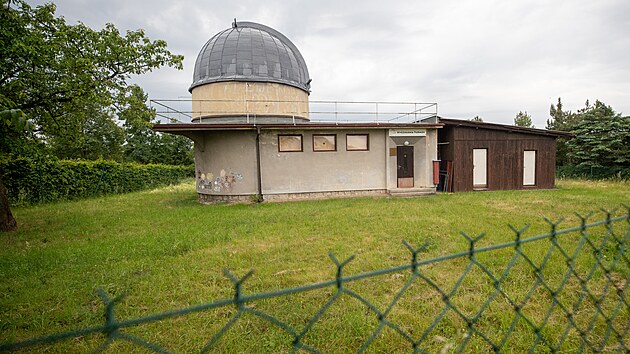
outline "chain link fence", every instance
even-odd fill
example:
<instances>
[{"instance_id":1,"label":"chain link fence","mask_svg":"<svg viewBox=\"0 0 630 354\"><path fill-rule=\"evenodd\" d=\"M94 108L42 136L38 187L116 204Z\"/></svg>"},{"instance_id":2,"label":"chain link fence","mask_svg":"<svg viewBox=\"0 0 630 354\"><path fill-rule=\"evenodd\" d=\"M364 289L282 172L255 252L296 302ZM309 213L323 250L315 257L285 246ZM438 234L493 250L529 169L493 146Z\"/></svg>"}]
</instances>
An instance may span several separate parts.
<instances>
[{"instance_id":1,"label":"chain link fence","mask_svg":"<svg viewBox=\"0 0 630 354\"><path fill-rule=\"evenodd\" d=\"M557 166L556 169L556 175L560 178L570 178L601 179L607 179L630 180L630 166L624 166L626 167L618 166L615 167L611 166L595 166L579 165L577 166L573 165Z\"/></svg>"},{"instance_id":2,"label":"chain link fence","mask_svg":"<svg viewBox=\"0 0 630 354\"><path fill-rule=\"evenodd\" d=\"M455 352L629 352L630 311L628 298L630 222L630 209L625 206L623 211L603 211L604 219L592 222L593 214L578 215L579 225L561 230L560 221L547 220L550 232L536 236L524 237L528 227L518 228L511 227L512 242L478 247L485 234L472 236L462 232L465 251L428 259L422 257L427 245L416 246L403 241L410 259L402 265L352 275L346 274L345 269L355 256L342 260L330 253L336 276L328 281L274 291L250 294L245 290L252 271L240 276L224 271L233 287L233 296L207 303L137 318L119 320L115 315L122 296L112 297L103 290L97 291L104 305L104 321L102 325L0 345L0 351L53 349L60 341L90 337L98 343L93 351L120 350L121 341L125 350L145 349L165 354L179 348L168 348L168 334L162 341L152 341L147 333L155 330L167 320L195 314L208 317L208 327L199 329L206 337L198 347L200 352L360 352L412 352L416 353ZM290 315L275 306L289 298L305 296L304 303L319 300L310 314L297 304ZM278 344L261 343L261 333L277 333ZM385 291L385 296L374 297L379 291ZM133 329L152 326L144 332ZM366 287L374 287L373 292L365 292ZM245 348L234 343L245 342ZM365 287L355 286L367 282Z\"/></svg>"}]
</instances>

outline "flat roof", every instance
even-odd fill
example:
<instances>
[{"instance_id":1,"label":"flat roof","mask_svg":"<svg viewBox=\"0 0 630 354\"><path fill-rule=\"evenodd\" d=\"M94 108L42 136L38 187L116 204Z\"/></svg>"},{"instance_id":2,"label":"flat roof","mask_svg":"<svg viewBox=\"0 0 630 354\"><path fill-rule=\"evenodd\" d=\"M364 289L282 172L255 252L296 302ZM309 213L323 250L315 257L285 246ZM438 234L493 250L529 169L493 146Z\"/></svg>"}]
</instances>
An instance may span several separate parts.
<instances>
[{"instance_id":1,"label":"flat roof","mask_svg":"<svg viewBox=\"0 0 630 354\"><path fill-rule=\"evenodd\" d=\"M262 124L248 124L244 123L232 124L218 124L196 123L173 123L169 124L155 124L152 129L160 132L168 132L170 133L190 131L222 131L245 130L301 130L324 129L379 129L410 128L420 129L425 128L440 128L445 124L435 123L374 123L306 123L294 124L290 123Z\"/></svg>"},{"instance_id":2,"label":"flat roof","mask_svg":"<svg viewBox=\"0 0 630 354\"><path fill-rule=\"evenodd\" d=\"M446 126L463 127L481 129L497 130L516 133L520 133L559 137L570 137L574 135L568 132L567 132L534 128L530 128L494 123L483 122L439 117L438 121Z\"/></svg>"}]
</instances>

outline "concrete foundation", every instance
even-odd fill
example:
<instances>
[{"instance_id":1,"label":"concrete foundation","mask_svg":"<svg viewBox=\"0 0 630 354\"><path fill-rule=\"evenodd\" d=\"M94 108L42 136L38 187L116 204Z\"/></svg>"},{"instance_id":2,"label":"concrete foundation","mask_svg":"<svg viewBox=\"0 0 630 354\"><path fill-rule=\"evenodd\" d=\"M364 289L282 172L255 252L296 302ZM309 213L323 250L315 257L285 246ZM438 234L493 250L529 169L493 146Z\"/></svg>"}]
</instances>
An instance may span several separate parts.
<instances>
[{"instance_id":1,"label":"concrete foundation","mask_svg":"<svg viewBox=\"0 0 630 354\"><path fill-rule=\"evenodd\" d=\"M386 190L358 190L356 191L338 191L316 192L294 193L270 194L264 195L264 201L275 202L296 200L328 199L341 198L364 197L383 197L390 196ZM226 195L222 196L203 194L198 194L198 201L204 204L225 203L247 203L254 202L256 195Z\"/></svg>"}]
</instances>

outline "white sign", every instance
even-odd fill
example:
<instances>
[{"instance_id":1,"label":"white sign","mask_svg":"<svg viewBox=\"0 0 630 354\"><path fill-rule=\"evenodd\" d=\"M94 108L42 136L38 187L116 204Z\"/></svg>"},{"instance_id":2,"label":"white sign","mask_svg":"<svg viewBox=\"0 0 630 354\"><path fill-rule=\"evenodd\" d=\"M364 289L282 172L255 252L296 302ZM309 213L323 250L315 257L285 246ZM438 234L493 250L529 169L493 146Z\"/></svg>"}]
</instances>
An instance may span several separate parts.
<instances>
[{"instance_id":1,"label":"white sign","mask_svg":"<svg viewBox=\"0 0 630 354\"><path fill-rule=\"evenodd\" d=\"M421 136L426 136L426 129L390 129L389 132L389 136L392 137L402 137Z\"/></svg>"}]
</instances>

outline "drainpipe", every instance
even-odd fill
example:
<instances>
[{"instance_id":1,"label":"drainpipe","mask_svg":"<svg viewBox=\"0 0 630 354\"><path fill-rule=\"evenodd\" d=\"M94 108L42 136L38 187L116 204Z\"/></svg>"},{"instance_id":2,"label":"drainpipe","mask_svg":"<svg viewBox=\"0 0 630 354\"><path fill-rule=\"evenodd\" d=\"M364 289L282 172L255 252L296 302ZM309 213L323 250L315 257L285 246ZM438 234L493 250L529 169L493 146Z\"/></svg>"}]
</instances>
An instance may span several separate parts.
<instances>
[{"instance_id":1,"label":"drainpipe","mask_svg":"<svg viewBox=\"0 0 630 354\"><path fill-rule=\"evenodd\" d=\"M262 186L261 162L260 149L260 133L261 131L260 127L257 127L256 144L256 148L257 170L257 199L259 203L263 201Z\"/></svg>"}]
</instances>

